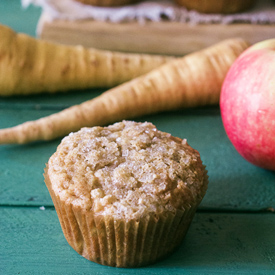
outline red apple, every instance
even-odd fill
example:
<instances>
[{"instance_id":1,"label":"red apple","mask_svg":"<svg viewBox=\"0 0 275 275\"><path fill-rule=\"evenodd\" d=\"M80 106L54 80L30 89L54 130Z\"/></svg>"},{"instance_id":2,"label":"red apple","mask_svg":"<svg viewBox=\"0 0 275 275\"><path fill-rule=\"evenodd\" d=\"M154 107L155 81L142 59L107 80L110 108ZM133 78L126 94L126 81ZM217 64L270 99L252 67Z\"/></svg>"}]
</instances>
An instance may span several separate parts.
<instances>
[{"instance_id":1,"label":"red apple","mask_svg":"<svg viewBox=\"0 0 275 275\"><path fill-rule=\"evenodd\" d=\"M255 44L245 51L234 63L230 69L224 81L221 92L220 105L223 124L226 132L230 140L238 152L248 161L260 167L275 171L275 39L271 39Z\"/></svg>"}]
</instances>

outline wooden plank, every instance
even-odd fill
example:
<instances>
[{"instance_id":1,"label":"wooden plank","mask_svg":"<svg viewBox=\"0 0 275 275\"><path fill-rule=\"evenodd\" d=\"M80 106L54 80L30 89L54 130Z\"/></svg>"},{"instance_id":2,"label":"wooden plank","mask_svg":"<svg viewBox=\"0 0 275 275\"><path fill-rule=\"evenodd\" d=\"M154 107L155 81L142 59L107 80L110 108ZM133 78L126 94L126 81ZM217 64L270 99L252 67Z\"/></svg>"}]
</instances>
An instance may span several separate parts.
<instances>
[{"instance_id":1,"label":"wooden plank","mask_svg":"<svg viewBox=\"0 0 275 275\"><path fill-rule=\"evenodd\" d=\"M1 204L8 205L53 205L49 195L43 179L43 173L45 165L49 158L54 152L59 142L59 141L40 144L38 143L30 145L20 146L0 146L0 200ZM20 110L6 110L0 110L1 122L0 120L1 128L6 127L32 119L35 119L41 116L48 115L54 111L39 111L34 110L30 111Z\"/></svg>"},{"instance_id":2,"label":"wooden plank","mask_svg":"<svg viewBox=\"0 0 275 275\"><path fill-rule=\"evenodd\" d=\"M272 207L275 208L275 200L274 196L275 192L275 173L270 172L253 166L240 157L228 140L224 131L218 107L208 108L192 109L166 113L137 118L136 121L149 121L155 124L160 130L171 133L182 138L186 138L192 147L198 149L205 164L209 172L210 182L207 194L201 205L201 209L237 210L256 211ZM18 145L0 146L0 204L11 205L53 205L43 182L43 170L48 159L55 150L61 139L50 142L41 142L28 145ZM57 110L44 110L43 108L39 110L31 109L6 109L0 110L0 128L12 126L25 121L34 119L54 113Z\"/></svg>"},{"instance_id":3,"label":"wooden plank","mask_svg":"<svg viewBox=\"0 0 275 275\"><path fill-rule=\"evenodd\" d=\"M81 44L87 47L93 47L101 49L130 52L176 55L183 55L206 47L228 38L235 37L242 37L252 43L275 37L275 30L274 25L233 24L206 24L194 25L175 22L148 22L141 24L137 22L117 23L104 22L89 20L68 21L62 20L48 21L43 13L39 23L40 37L47 40L67 44L71 44L76 45Z\"/></svg>"},{"instance_id":4,"label":"wooden plank","mask_svg":"<svg viewBox=\"0 0 275 275\"><path fill-rule=\"evenodd\" d=\"M68 107L74 105L79 104L83 102L91 99L99 95L108 89L100 88L97 89L93 89L73 91L63 92L51 94L47 93L37 94L39 95L18 96L0 97L0 108L3 109L37 109L35 110L43 109L60 110Z\"/></svg>"},{"instance_id":5,"label":"wooden plank","mask_svg":"<svg viewBox=\"0 0 275 275\"><path fill-rule=\"evenodd\" d=\"M47 208L43 211L38 208L25 208L1 207L0 241L1 274L89 274L142 274L147 275L160 274L261 274L274 274L275 266L275 236L274 232L275 224L274 214L221 214L197 213L190 228L185 240L178 250L169 257L151 266L133 269L122 269L103 266L90 262L79 255L69 246L64 237L55 211Z\"/></svg>"}]
</instances>

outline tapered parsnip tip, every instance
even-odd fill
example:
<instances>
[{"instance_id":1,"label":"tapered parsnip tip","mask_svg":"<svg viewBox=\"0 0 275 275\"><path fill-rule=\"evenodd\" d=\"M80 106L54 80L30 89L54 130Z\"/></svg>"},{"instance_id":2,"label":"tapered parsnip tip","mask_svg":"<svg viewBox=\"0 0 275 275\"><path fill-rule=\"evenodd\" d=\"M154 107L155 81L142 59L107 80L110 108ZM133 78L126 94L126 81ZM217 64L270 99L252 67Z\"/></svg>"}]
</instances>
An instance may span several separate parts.
<instances>
[{"instance_id":1,"label":"tapered parsnip tip","mask_svg":"<svg viewBox=\"0 0 275 275\"><path fill-rule=\"evenodd\" d=\"M28 121L26 122L13 127L8 128L0 129L0 144L24 144L32 142L38 140L46 140L46 138L42 135L40 134L44 131L42 131L36 126L37 122L35 121Z\"/></svg>"},{"instance_id":2,"label":"tapered parsnip tip","mask_svg":"<svg viewBox=\"0 0 275 275\"><path fill-rule=\"evenodd\" d=\"M20 140L17 137L17 133L16 129L14 130L15 127L10 127L12 128L0 129L0 144L12 144L17 143L21 144Z\"/></svg>"}]
</instances>

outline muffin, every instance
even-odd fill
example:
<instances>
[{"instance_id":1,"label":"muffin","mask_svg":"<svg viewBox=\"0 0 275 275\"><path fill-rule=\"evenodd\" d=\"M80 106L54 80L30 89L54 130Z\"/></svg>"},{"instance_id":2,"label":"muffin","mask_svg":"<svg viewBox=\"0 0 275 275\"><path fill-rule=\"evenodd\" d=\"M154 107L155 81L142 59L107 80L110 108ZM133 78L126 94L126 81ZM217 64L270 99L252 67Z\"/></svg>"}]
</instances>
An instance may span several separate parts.
<instances>
[{"instance_id":1,"label":"muffin","mask_svg":"<svg viewBox=\"0 0 275 275\"><path fill-rule=\"evenodd\" d=\"M74 1L80 2L84 4L98 6L105 7L109 7L120 6L132 4L138 2L138 0L76 0Z\"/></svg>"},{"instance_id":2,"label":"muffin","mask_svg":"<svg viewBox=\"0 0 275 275\"><path fill-rule=\"evenodd\" d=\"M195 212L207 189L208 179L205 167L202 163L199 153L188 145L186 141L159 130L151 123L140 123L129 121L123 121L107 127L83 128L76 133L72 133L63 139L57 150L50 158L45 171L45 181L55 206L63 232L69 244L80 254L84 257L99 264L120 267L134 267L148 265L169 254L180 245L188 229Z\"/></svg>"},{"instance_id":3,"label":"muffin","mask_svg":"<svg viewBox=\"0 0 275 275\"><path fill-rule=\"evenodd\" d=\"M185 7L190 10L195 10L202 13L215 13L228 14L240 12L244 11L252 7L256 0L175 0L176 3L180 5Z\"/></svg>"}]
</instances>

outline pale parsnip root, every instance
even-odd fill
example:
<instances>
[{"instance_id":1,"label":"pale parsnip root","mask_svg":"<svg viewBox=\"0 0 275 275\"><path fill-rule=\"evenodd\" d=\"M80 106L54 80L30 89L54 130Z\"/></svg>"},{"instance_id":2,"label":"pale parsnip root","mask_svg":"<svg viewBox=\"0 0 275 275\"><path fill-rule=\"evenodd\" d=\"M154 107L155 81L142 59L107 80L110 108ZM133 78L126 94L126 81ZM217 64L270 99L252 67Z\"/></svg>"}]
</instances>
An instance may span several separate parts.
<instances>
[{"instance_id":1,"label":"pale parsnip root","mask_svg":"<svg viewBox=\"0 0 275 275\"><path fill-rule=\"evenodd\" d=\"M103 125L124 119L131 119L137 116L187 107L191 107L215 104L219 104L220 91L222 83L228 70L237 57L249 46L247 42L241 39L231 39L219 43L202 51L194 53L166 64L144 75L110 90L91 100L64 110L58 113L33 121L27 122L12 128L4 129L0 130L0 143L25 143L40 140L48 140L67 135L69 133L78 130L83 127L88 127L98 125Z\"/></svg>"},{"instance_id":2,"label":"pale parsnip root","mask_svg":"<svg viewBox=\"0 0 275 275\"><path fill-rule=\"evenodd\" d=\"M44 92L53 92L100 87L113 87L146 73L159 66L175 58L157 55L135 54L130 54L85 48L81 46L71 46L56 44L33 38L25 34L19 33L18 34L8 27L0 24L0 95L2 96L34 94Z\"/></svg>"}]
</instances>

